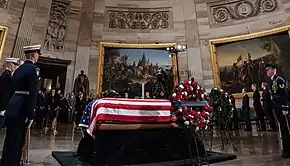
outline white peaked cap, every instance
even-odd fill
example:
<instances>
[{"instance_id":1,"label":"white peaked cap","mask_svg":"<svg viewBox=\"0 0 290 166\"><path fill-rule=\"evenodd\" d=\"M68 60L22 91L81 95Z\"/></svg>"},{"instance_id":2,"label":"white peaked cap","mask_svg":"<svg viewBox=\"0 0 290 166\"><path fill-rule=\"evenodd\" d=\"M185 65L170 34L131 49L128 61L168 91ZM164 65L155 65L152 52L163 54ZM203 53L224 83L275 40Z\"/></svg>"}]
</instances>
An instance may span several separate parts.
<instances>
[{"instance_id":1,"label":"white peaked cap","mask_svg":"<svg viewBox=\"0 0 290 166\"><path fill-rule=\"evenodd\" d=\"M18 65L18 62L19 58L6 58L6 62L9 63L17 63Z\"/></svg>"},{"instance_id":2,"label":"white peaked cap","mask_svg":"<svg viewBox=\"0 0 290 166\"><path fill-rule=\"evenodd\" d=\"M39 44L40 45L36 45L24 46L23 48L24 52L31 51L36 51L41 49L41 45Z\"/></svg>"}]
</instances>

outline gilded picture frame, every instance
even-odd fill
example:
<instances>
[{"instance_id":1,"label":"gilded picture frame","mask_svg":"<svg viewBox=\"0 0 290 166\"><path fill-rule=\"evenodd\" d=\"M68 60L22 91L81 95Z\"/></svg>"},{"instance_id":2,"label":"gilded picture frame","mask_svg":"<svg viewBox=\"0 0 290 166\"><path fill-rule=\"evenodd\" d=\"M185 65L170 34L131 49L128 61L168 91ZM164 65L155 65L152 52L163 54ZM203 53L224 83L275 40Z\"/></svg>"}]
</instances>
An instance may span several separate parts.
<instances>
[{"instance_id":1,"label":"gilded picture frame","mask_svg":"<svg viewBox=\"0 0 290 166\"><path fill-rule=\"evenodd\" d=\"M104 60L105 50L106 47L111 48L123 48L142 49L159 49L164 48L171 47L176 45L176 43L169 43L149 44L135 44L121 43L101 42L100 43L99 48L100 52L98 60L97 75L97 85L96 89L97 93L98 94L102 93L103 75ZM171 56L173 70L174 84L178 83L178 76L177 71L178 73L177 59L177 55L175 54L173 54L172 58Z\"/></svg>"},{"instance_id":2,"label":"gilded picture frame","mask_svg":"<svg viewBox=\"0 0 290 166\"><path fill-rule=\"evenodd\" d=\"M2 57L2 55L5 43L7 36L8 27L4 26L0 26L0 60Z\"/></svg>"},{"instance_id":3,"label":"gilded picture frame","mask_svg":"<svg viewBox=\"0 0 290 166\"><path fill-rule=\"evenodd\" d=\"M289 37L290 35L290 25L272 29L259 32L242 35L237 36L220 38L216 39L209 40L210 51L211 57L212 68L214 84L214 87L221 88L221 83L219 67L217 51L217 45L230 43L247 40L274 35L279 33L288 32ZM237 98L242 98L242 93L236 93L234 94L233 95ZM249 97L252 97L252 94L254 93L248 93Z\"/></svg>"}]
</instances>

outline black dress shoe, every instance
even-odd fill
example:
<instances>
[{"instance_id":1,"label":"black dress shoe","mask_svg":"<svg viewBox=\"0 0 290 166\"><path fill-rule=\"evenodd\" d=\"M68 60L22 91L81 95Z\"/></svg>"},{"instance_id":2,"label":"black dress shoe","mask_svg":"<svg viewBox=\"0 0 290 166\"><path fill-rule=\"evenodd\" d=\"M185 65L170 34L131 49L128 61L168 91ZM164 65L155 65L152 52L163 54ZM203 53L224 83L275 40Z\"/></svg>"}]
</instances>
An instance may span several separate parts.
<instances>
[{"instance_id":1,"label":"black dress shoe","mask_svg":"<svg viewBox=\"0 0 290 166\"><path fill-rule=\"evenodd\" d=\"M290 153L286 152L281 155L283 158L290 158Z\"/></svg>"}]
</instances>

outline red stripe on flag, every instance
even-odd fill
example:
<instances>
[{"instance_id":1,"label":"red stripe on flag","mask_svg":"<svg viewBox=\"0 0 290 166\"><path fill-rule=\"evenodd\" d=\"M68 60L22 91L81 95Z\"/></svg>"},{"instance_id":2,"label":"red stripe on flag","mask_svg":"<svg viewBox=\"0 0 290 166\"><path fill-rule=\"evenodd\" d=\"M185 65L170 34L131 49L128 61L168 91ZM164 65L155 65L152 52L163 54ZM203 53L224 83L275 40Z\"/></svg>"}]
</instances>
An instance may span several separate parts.
<instances>
[{"instance_id":1,"label":"red stripe on flag","mask_svg":"<svg viewBox=\"0 0 290 166\"><path fill-rule=\"evenodd\" d=\"M93 105L92 115L90 121L91 124L93 120L97 113L98 108L102 107L115 108L129 109L136 110L153 110L151 111L158 110L170 110L171 106L160 106L142 105L138 105L120 104L112 104L108 102L109 103L101 103L106 100L118 101L123 102L121 101L130 102L137 102L135 103L142 102L154 102L155 104L159 102L160 103L164 104L165 103L170 103L170 101L168 100L157 100L153 99L147 100L133 99L129 99L111 98L103 98L103 99L96 101ZM98 106L100 105L106 105L104 106Z\"/></svg>"},{"instance_id":2,"label":"red stripe on flag","mask_svg":"<svg viewBox=\"0 0 290 166\"><path fill-rule=\"evenodd\" d=\"M157 110L160 111L170 111L171 107L172 106L160 106L144 105L138 105L122 104L118 104L104 103L100 103L95 105L97 106L93 109L98 109L102 107L104 108L121 109L132 110L136 110L153 111Z\"/></svg>"},{"instance_id":3,"label":"red stripe on flag","mask_svg":"<svg viewBox=\"0 0 290 166\"><path fill-rule=\"evenodd\" d=\"M120 115L104 114L100 114L95 117L97 121L112 121L129 122L144 123L167 122L173 121L172 117L168 116L134 116Z\"/></svg>"},{"instance_id":4,"label":"red stripe on flag","mask_svg":"<svg viewBox=\"0 0 290 166\"><path fill-rule=\"evenodd\" d=\"M153 103L159 102L166 103L170 103L170 100L156 99L133 99L117 98L104 98L100 100L108 100L121 101L136 102L155 102Z\"/></svg>"},{"instance_id":5,"label":"red stripe on flag","mask_svg":"<svg viewBox=\"0 0 290 166\"><path fill-rule=\"evenodd\" d=\"M170 122L174 122L174 119L172 117L168 116L134 116L118 115L104 114L100 114L96 117L96 121L113 121L126 122L143 123L153 123ZM92 133L96 131L95 130L97 129L97 126L94 126L94 130L90 132Z\"/></svg>"}]
</instances>

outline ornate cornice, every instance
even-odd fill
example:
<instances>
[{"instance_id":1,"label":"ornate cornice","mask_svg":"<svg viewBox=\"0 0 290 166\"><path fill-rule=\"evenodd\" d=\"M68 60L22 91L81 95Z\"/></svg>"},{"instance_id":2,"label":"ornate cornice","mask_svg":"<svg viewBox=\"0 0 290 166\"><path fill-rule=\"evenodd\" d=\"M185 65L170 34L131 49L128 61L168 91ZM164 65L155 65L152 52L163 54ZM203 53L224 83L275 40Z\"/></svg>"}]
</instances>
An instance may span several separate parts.
<instances>
[{"instance_id":1,"label":"ornate cornice","mask_svg":"<svg viewBox=\"0 0 290 166\"><path fill-rule=\"evenodd\" d=\"M222 3L210 4L210 12L212 16L213 22L214 23L222 23L231 21L235 20L239 20L252 17L258 16L258 15L276 11L277 9L278 11L278 4L277 0L237 0L232 2Z\"/></svg>"},{"instance_id":2,"label":"ornate cornice","mask_svg":"<svg viewBox=\"0 0 290 166\"><path fill-rule=\"evenodd\" d=\"M216 39L209 40L210 44L217 44L226 43L235 42L239 41L252 39L262 37L271 35L279 33L286 32L290 30L290 26L289 25L281 27L277 28L275 28L270 30L266 30L261 32L259 32L248 34L236 36L231 37L227 37Z\"/></svg>"}]
</instances>

